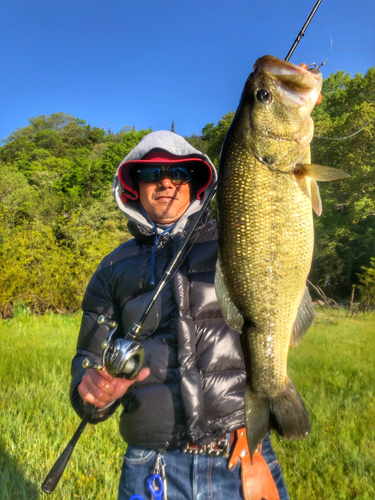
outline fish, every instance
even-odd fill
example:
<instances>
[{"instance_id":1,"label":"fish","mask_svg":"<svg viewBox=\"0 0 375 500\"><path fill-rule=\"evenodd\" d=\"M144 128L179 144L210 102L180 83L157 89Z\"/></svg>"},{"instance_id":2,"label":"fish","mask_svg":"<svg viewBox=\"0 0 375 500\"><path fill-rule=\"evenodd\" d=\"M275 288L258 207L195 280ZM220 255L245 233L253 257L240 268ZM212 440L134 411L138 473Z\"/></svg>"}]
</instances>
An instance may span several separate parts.
<instances>
[{"instance_id":1,"label":"fish","mask_svg":"<svg viewBox=\"0 0 375 500\"><path fill-rule=\"evenodd\" d=\"M239 105L223 144L219 164L217 199L218 240L219 250L215 276L216 293L226 322L232 328L239 331L246 369L245 414L247 436L251 458L269 431L273 429L284 439L302 439L312 431L309 417L301 397L287 374L287 361L289 345L298 345L316 315L306 285L312 259L314 240L313 209L319 216L323 211L317 182L344 178L349 175L337 169L311 164L310 143L314 134L314 124L310 115L320 95L323 80L321 72L315 68L309 70L305 65L298 66L271 56L265 56L258 59L244 86Z\"/></svg>"}]
</instances>

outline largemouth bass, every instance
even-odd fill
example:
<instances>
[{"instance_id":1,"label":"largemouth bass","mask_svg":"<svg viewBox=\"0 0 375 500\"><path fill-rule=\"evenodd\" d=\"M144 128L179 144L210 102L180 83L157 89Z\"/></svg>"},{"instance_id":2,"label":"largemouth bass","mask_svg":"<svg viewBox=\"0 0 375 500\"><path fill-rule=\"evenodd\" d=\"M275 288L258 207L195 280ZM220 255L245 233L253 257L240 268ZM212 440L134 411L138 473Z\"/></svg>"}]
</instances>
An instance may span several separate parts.
<instances>
[{"instance_id":1,"label":"largemouth bass","mask_svg":"<svg viewBox=\"0 0 375 500\"><path fill-rule=\"evenodd\" d=\"M245 400L246 427L251 456L268 432L273 429L287 439L301 439L310 433L310 421L303 402L287 374L287 357L292 334L294 344L298 343L310 322L308 317L300 329L301 316L308 301L305 290L307 277L310 269L314 242L312 208L320 215L322 209L317 180L331 180L348 176L342 171L310 164L310 145L314 128L310 114L320 94L322 83L320 70L297 66L266 55L256 61L254 71L246 82L237 111L224 142L220 159L217 198L219 237L219 253L215 281L217 295L225 318L229 326L240 331L247 373ZM315 316L310 302L310 318Z\"/></svg>"}]
</instances>

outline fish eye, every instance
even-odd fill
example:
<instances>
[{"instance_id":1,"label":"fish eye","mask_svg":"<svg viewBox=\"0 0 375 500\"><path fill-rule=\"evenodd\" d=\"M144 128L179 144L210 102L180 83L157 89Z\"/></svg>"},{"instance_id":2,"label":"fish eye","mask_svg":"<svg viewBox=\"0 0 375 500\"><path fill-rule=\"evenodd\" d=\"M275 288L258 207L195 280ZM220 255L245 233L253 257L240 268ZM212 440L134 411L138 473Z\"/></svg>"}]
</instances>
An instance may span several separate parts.
<instances>
[{"instance_id":1,"label":"fish eye","mask_svg":"<svg viewBox=\"0 0 375 500\"><path fill-rule=\"evenodd\" d=\"M259 91L258 89L256 96L259 102L263 102L268 103L271 99L271 93L265 89L260 89Z\"/></svg>"}]
</instances>

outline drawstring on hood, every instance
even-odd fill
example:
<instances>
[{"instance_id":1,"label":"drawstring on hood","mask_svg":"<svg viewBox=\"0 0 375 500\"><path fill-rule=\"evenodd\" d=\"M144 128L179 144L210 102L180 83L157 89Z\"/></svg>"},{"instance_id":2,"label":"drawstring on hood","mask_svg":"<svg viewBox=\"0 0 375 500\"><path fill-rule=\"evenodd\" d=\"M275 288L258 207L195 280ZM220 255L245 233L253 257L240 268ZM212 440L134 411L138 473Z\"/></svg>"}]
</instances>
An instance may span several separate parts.
<instances>
[{"instance_id":1,"label":"drawstring on hood","mask_svg":"<svg viewBox=\"0 0 375 500\"><path fill-rule=\"evenodd\" d=\"M160 238L165 234L171 230L172 230L176 223L176 222L164 229L162 233L158 236L157 231L157 227L153 221L151 220L143 206L139 201L139 204L142 212L147 219L152 224L155 234L155 240L151 256L151 279L150 284L154 286L155 280L155 273L156 253L159 241Z\"/></svg>"}]
</instances>

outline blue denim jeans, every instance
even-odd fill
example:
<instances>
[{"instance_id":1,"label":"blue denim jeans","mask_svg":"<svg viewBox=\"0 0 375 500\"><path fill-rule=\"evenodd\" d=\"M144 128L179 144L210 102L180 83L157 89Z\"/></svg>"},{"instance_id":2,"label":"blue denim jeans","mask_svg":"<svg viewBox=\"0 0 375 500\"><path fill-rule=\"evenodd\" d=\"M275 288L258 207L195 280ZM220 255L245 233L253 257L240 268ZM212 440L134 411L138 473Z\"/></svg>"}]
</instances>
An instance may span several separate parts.
<instances>
[{"instance_id":1,"label":"blue denim jeans","mask_svg":"<svg viewBox=\"0 0 375 500\"><path fill-rule=\"evenodd\" d=\"M240 475L240 462L232 472L227 467L228 459L223 457L217 457L205 455L187 455L177 450L168 452L163 454L166 465L166 469L168 500L238 500L243 499ZM147 481L153 473L157 455L157 451L132 446L128 446L124 459L119 487L118 500L129 500L133 495L138 494L145 500L151 500L151 494L147 486ZM281 468L272 447L270 438L268 435L263 442L262 453L275 481L281 500L290 500L282 475Z\"/></svg>"}]
</instances>

